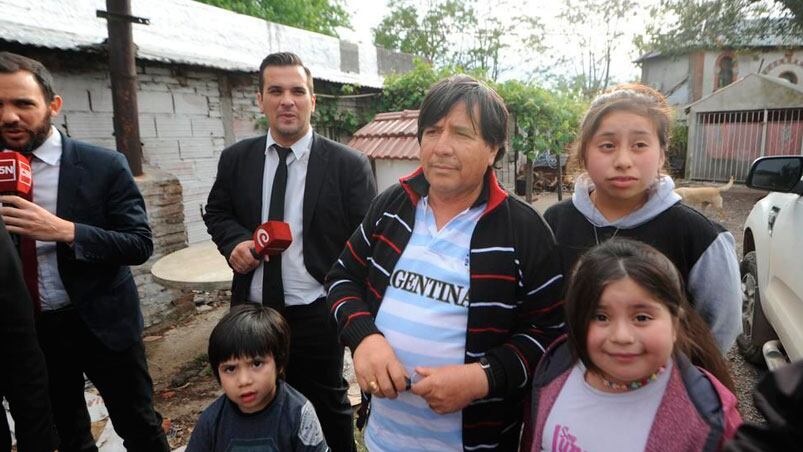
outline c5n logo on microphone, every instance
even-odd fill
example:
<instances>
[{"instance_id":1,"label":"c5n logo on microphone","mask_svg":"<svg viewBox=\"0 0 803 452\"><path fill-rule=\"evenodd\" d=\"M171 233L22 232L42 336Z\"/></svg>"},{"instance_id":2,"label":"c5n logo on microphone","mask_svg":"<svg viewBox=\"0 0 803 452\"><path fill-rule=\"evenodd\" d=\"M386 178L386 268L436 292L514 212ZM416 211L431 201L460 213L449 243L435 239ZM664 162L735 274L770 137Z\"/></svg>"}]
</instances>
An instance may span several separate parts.
<instances>
[{"instance_id":1,"label":"c5n logo on microphone","mask_svg":"<svg viewBox=\"0 0 803 452\"><path fill-rule=\"evenodd\" d=\"M32 186L32 174L31 167L26 157L14 151L0 151L0 193L22 195L30 193Z\"/></svg>"},{"instance_id":2,"label":"c5n logo on microphone","mask_svg":"<svg viewBox=\"0 0 803 452\"><path fill-rule=\"evenodd\" d=\"M270 235L264 228L259 228L256 232L254 239L256 244L259 248L263 248L267 246L270 240Z\"/></svg>"},{"instance_id":3,"label":"c5n logo on microphone","mask_svg":"<svg viewBox=\"0 0 803 452\"><path fill-rule=\"evenodd\" d=\"M2 159L0 162L0 181L16 181L16 167L14 159Z\"/></svg>"}]
</instances>

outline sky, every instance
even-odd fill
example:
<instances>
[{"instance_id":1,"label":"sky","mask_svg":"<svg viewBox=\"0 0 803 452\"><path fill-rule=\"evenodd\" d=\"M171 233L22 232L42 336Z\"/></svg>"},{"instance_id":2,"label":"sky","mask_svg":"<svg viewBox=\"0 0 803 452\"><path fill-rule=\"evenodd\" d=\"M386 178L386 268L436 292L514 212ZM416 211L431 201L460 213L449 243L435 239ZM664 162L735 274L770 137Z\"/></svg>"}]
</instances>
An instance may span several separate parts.
<instances>
[{"instance_id":1,"label":"sky","mask_svg":"<svg viewBox=\"0 0 803 452\"><path fill-rule=\"evenodd\" d=\"M635 49L632 45L632 38L642 30L646 19L645 8L657 0L636 0L640 7L633 12L634 16L628 18L620 27L625 35L620 49L613 55L611 71L616 81L626 81L635 80L640 77L640 68L631 61L638 57ZM388 5L393 0L345 0L346 8L352 15L352 25L354 30L341 30L341 38L357 42L372 42L371 28L377 26L389 11ZM547 27L546 45L556 50L565 51L566 31L555 18L559 12L563 2L558 0L514 0L518 8L508 11L509 15L515 14L521 11L540 17ZM502 78L523 78L513 70L507 72ZM575 68L553 68L553 71L564 73L572 72ZM578 53L580 49L569 49L571 53ZM483 4L494 3L490 1Z\"/></svg>"}]
</instances>

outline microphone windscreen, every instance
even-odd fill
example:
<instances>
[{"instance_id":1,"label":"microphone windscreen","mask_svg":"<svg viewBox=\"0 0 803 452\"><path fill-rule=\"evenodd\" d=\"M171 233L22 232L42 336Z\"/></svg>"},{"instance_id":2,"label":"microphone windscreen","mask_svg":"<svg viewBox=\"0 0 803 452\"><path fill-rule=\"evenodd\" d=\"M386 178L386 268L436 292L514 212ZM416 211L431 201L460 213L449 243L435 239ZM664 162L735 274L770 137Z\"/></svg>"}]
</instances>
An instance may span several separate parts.
<instances>
[{"instance_id":1,"label":"microphone windscreen","mask_svg":"<svg viewBox=\"0 0 803 452\"><path fill-rule=\"evenodd\" d=\"M24 196L31 192L32 184L32 173L29 160L23 155L14 151L2 151L0 154L0 193Z\"/></svg>"},{"instance_id":2,"label":"microphone windscreen","mask_svg":"<svg viewBox=\"0 0 803 452\"><path fill-rule=\"evenodd\" d=\"M288 223L285 222L272 220L262 224L256 230L253 235L253 240L255 244L255 251L259 256L272 255L278 255L289 247L292 242L292 234Z\"/></svg>"}]
</instances>

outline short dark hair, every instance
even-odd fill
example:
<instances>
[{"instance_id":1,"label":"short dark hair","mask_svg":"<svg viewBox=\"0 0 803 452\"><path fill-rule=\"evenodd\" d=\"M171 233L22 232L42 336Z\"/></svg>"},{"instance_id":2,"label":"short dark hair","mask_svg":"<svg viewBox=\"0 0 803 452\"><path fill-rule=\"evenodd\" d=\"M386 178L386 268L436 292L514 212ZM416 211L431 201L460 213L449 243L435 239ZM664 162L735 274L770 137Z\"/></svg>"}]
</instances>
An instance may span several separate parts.
<instances>
[{"instance_id":1,"label":"short dark hair","mask_svg":"<svg viewBox=\"0 0 803 452\"><path fill-rule=\"evenodd\" d=\"M246 303L241 305L233 306L230 311L220 320L213 330L209 338L208 353L209 364L216 379L220 381L218 368L221 363L233 358L253 358L261 356L272 356L274 360L278 377L283 379L289 355L290 333L289 326L283 317L275 309L252 303Z\"/></svg>"},{"instance_id":2,"label":"short dark hair","mask_svg":"<svg viewBox=\"0 0 803 452\"><path fill-rule=\"evenodd\" d=\"M264 88L264 77L265 69L270 66L300 66L303 68L307 78L307 85L311 95L314 93L314 85L313 78L310 71L303 63L299 56L291 52L278 52L267 55L263 60L260 66L259 73L259 92L262 93Z\"/></svg>"},{"instance_id":3,"label":"short dark hair","mask_svg":"<svg viewBox=\"0 0 803 452\"><path fill-rule=\"evenodd\" d=\"M33 59L10 52L4 51L0 53L0 73L11 74L21 71L27 71L33 75L41 89L45 99L49 103L55 98L55 92L53 88L53 78L49 71L39 62Z\"/></svg>"},{"instance_id":4,"label":"short dark hair","mask_svg":"<svg viewBox=\"0 0 803 452\"><path fill-rule=\"evenodd\" d=\"M495 162L499 161L505 153L505 146L508 130L508 112L503 100L495 91L484 83L467 75L455 75L438 82L431 87L423 101L419 112L417 138L420 145L424 130L434 125L449 113L454 106L462 102L465 106L475 128L479 130L484 141L489 145L499 149L495 158ZM475 117L474 106L478 106L479 118Z\"/></svg>"}]
</instances>

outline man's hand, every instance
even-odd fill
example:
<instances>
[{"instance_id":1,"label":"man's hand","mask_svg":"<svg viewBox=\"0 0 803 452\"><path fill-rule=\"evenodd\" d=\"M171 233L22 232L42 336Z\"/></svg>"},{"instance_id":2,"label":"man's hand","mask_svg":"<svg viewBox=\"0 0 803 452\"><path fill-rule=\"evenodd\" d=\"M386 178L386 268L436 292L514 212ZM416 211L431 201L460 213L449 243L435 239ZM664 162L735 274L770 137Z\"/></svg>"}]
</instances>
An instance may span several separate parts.
<instances>
[{"instance_id":1,"label":"man's hand","mask_svg":"<svg viewBox=\"0 0 803 452\"><path fill-rule=\"evenodd\" d=\"M474 400L487 396L489 389L488 381L485 372L478 363L464 365L453 365L434 368L426 367L416 367L415 372L424 378L412 385L412 392L424 398L435 413L442 414L451 413L462 409Z\"/></svg>"},{"instance_id":2,"label":"man's hand","mask_svg":"<svg viewBox=\"0 0 803 452\"><path fill-rule=\"evenodd\" d=\"M245 274L255 269L262 261L255 258L253 252L255 245L253 240L247 240L236 245L229 257L229 264L236 273ZM264 260L268 260L267 255Z\"/></svg>"},{"instance_id":3,"label":"man's hand","mask_svg":"<svg viewBox=\"0 0 803 452\"><path fill-rule=\"evenodd\" d=\"M406 389L406 373L404 368L397 358L393 350L382 334L373 334L364 338L353 352L353 360L355 372L359 386L364 391L378 397L396 398L398 394Z\"/></svg>"},{"instance_id":4,"label":"man's hand","mask_svg":"<svg viewBox=\"0 0 803 452\"><path fill-rule=\"evenodd\" d=\"M7 195L0 197L0 201L3 205L0 209L0 214L9 232L21 235L39 241L73 242L75 238L75 224L69 221L60 218L39 206L18 196Z\"/></svg>"}]
</instances>

